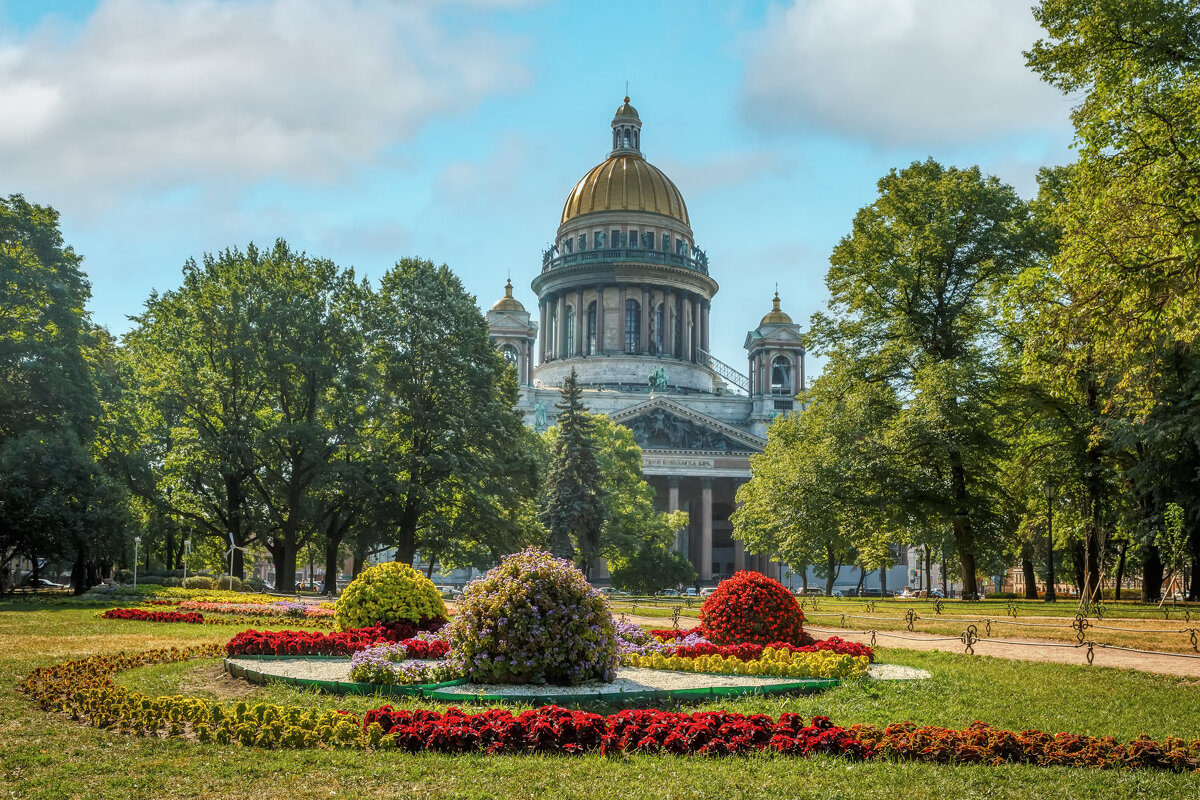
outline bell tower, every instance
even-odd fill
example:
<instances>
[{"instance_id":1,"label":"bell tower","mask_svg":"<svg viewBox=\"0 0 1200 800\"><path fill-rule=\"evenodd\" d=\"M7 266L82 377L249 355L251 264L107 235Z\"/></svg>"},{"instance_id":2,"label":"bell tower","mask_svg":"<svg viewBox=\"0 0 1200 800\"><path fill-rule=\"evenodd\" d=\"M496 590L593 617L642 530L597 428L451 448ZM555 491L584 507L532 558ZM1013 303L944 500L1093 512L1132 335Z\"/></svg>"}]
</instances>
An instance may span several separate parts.
<instances>
[{"instance_id":1,"label":"bell tower","mask_svg":"<svg viewBox=\"0 0 1200 800\"><path fill-rule=\"evenodd\" d=\"M752 403L751 417L756 434L765 437L766 427L775 416L794 410L796 406L795 396L805 390L805 354L800 327L782 310L779 295L776 291L772 303L772 310L763 317L758 328L748 333L744 346L748 353L750 394Z\"/></svg>"}]
</instances>

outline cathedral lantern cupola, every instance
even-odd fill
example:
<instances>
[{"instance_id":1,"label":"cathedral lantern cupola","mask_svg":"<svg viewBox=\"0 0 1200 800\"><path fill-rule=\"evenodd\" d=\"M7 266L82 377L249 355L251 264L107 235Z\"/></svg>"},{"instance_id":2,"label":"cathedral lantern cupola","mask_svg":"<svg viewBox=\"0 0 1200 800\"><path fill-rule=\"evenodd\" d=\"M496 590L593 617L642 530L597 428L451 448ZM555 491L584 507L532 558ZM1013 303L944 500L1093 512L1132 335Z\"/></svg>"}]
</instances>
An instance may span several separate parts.
<instances>
[{"instance_id":1,"label":"cathedral lantern cupola","mask_svg":"<svg viewBox=\"0 0 1200 800\"><path fill-rule=\"evenodd\" d=\"M774 416L793 410L796 406L795 396L805 390L805 352L800 328L781 307L780 298L777 291L772 302L772 308L761 320L758 328L748 333L744 346L748 353L750 393L753 405L751 415L757 422L760 435L765 435L765 426Z\"/></svg>"},{"instance_id":2,"label":"cathedral lantern cupola","mask_svg":"<svg viewBox=\"0 0 1200 800\"><path fill-rule=\"evenodd\" d=\"M611 155L633 154L641 156L640 143L641 121L637 111L629 102L630 98L626 95L623 105L618 108L611 123L613 134Z\"/></svg>"}]
</instances>

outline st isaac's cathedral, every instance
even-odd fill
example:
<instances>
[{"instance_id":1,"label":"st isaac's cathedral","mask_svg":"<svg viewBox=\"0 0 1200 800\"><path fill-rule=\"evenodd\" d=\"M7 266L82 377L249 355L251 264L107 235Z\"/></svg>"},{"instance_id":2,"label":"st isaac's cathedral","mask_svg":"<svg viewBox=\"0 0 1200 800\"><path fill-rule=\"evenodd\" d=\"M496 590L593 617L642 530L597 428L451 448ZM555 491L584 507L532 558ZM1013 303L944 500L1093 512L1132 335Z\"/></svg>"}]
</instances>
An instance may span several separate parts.
<instances>
[{"instance_id":1,"label":"st isaac's cathedral","mask_svg":"<svg viewBox=\"0 0 1200 800\"><path fill-rule=\"evenodd\" d=\"M676 535L676 548L689 556L703 584L710 584L738 570L751 568L781 579L779 564L748 553L730 536L736 489L750 478L748 456L763 451L767 426L773 416L793 409L794 396L804 388L805 376L801 330L781 308L779 298L746 337L747 364L745 373L709 355L710 308L719 286L692 230L684 198L667 175L644 159L641 150L641 119L627 96L612 118L611 153L579 180L566 197L553 246L543 253L541 268L530 284L538 299L537 320L512 294L512 284L487 314L492 341L516 367L521 390L520 406L529 425L541 430L552 424L561 381L575 368L589 411L603 413L631 429L643 452L643 474L655 489L660 510L688 510L691 524Z\"/></svg>"}]
</instances>

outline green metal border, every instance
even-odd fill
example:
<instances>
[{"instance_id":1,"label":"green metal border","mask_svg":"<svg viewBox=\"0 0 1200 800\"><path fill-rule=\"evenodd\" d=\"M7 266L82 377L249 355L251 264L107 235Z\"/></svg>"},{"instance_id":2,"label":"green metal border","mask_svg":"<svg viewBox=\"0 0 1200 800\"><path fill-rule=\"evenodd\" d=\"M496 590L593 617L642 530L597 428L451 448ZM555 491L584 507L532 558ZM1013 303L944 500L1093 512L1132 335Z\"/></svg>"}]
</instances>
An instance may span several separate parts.
<instances>
[{"instance_id":1,"label":"green metal border","mask_svg":"<svg viewBox=\"0 0 1200 800\"><path fill-rule=\"evenodd\" d=\"M533 695L524 694L514 696L452 690L470 684L464 679L432 684L408 685L380 685L367 683L313 680L273 675L232 663L228 657L224 662L226 673L258 685L274 682L341 695L379 695L421 697L446 702L556 704L577 704L596 703L619 704L674 700L698 701L711 698L751 695L769 695L789 693L810 694L838 686L842 681L835 678L797 680L779 684L622 692L595 692L575 694ZM237 658L270 661L300 658L330 660L344 658L337 656L237 656Z\"/></svg>"}]
</instances>

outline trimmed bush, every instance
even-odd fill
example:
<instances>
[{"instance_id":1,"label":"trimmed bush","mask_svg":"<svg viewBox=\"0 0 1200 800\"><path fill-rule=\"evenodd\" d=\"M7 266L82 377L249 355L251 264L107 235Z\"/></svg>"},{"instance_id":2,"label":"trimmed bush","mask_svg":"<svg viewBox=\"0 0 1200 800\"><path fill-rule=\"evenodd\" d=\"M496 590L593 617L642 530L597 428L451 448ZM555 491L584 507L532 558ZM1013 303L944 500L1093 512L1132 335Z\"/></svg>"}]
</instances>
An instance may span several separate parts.
<instances>
[{"instance_id":1,"label":"trimmed bush","mask_svg":"<svg viewBox=\"0 0 1200 800\"><path fill-rule=\"evenodd\" d=\"M767 646L779 642L796 646L808 645L813 641L803 630L804 615L796 599L787 588L777 581L754 571L741 571L721 583L713 594L706 599L700 610L701 628L704 636L714 644L723 645L749 643Z\"/></svg>"},{"instance_id":2,"label":"trimmed bush","mask_svg":"<svg viewBox=\"0 0 1200 800\"><path fill-rule=\"evenodd\" d=\"M410 566L400 562L387 562L365 570L348 585L334 606L336 626L341 630L369 627L380 624L411 623L418 630L434 630L443 624L447 616L446 606L433 583Z\"/></svg>"},{"instance_id":3,"label":"trimmed bush","mask_svg":"<svg viewBox=\"0 0 1200 800\"><path fill-rule=\"evenodd\" d=\"M191 576L183 581L183 587L187 589L213 590L217 588L215 582L211 577L205 576Z\"/></svg>"},{"instance_id":4,"label":"trimmed bush","mask_svg":"<svg viewBox=\"0 0 1200 800\"><path fill-rule=\"evenodd\" d=\"M531 548L507 557L484 576L468 584L458 602L458 612L447 628L452 657L471 683L517 683L574 685L591 680L613 681L617 664L616 630L605 597L587 582L583 574L568 562Z\"/></svg>"}]
</instances>

